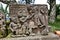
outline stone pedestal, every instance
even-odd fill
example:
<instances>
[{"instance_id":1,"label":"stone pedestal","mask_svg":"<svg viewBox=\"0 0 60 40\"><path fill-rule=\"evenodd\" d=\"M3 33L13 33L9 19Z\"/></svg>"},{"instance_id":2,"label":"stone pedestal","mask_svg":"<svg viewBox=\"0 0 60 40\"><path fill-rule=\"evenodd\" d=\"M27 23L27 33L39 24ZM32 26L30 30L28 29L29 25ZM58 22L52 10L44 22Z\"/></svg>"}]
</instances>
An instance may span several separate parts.
<instances>
[{"instance_id":1,"label":"stone pedestal","mask_svg":"<svg viewBox=\"0 0 60 40\"><path fill-rule=\"evenodd\" d=\"M60 40L58 36L52 33L48 33L50 34L46 36L40 36L42 35L38 36L30 36L24 37L12 38L8 38L0 39L1 40Z\"/></svg>"}]
</instances>

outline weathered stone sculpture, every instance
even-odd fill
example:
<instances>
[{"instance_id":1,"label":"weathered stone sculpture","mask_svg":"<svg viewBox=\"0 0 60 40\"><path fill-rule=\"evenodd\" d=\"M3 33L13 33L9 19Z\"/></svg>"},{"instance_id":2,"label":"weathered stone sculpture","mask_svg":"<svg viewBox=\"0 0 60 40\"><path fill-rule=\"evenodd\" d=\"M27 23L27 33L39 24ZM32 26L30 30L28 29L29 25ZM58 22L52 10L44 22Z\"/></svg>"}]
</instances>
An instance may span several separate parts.
<instances>
[{"instance_id":1,"label":"weathered stone sculpture","mask_svg":"<svg viewBox=\"0 0 60 40\"><path fill-rule=\"evenodd\" d=\"M0 12L0 32L2 32L1 36L2 35L5 36L5 29L6 31L5 25L6 27L5 20L5 16L3 12L1 10Z\"/></svg>"},{"instance_id":2,"label":"weathered stone sculpture","mask_svg":"<svg viewBox=\"0 0 60 40\"><path fill-rule=\"evenodd\" d=\"M21 31L21 25L18 20L18 18L14 15L12 16L11 17L11 22L9 27L13 33L14 35L19 34L20 30L19 32L19 27Z\"/></svg>"},{"instance_id":3,"label":"weathered stone sculpture","mask_svg":"<svg viewBox=\"0 0 60 40\"><path fill-rule=\"evenodd\" d=\"M11 4L10 7L10 15L11 19L10 28L13 28L11 29L14 35L14 33L17 35L27 35L25 36L30 35L42 35L40 34L44 35L47 35L49 30L48 29L48 10L46 5L27 5L15 4ZM17 32L17 30L18 30L18 31ZM19 34L19 32L20 32L20 33Z\"/></svg>"}]
</instances>

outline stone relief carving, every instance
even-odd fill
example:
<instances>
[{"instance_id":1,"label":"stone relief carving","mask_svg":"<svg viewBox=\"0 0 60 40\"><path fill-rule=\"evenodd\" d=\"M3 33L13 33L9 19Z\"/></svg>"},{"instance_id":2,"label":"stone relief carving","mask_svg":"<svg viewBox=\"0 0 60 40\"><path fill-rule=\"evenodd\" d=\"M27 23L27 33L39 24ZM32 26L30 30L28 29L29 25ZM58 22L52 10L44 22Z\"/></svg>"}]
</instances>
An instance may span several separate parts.
<instances>
[{"instance_id":1,"label":"stone relief carving","mask_svg":"<svg viewBox=\"0 0 60 40\"><path fill-rule=\"evenodd\" d=\"M13 34L15 34L15 35L26 35L27 37L28 35L38 35L38 34L41 35L42 34L42 35L45 35L48 34L48 32L49 30L48 30L48 22L47 22L48 21L48 10L46 5L19 5L19 6L18 5L10 5L10 9L11 11L10 11L10 17L11 17L10 28L12 31ZM15 16L12 15L15 13ZM16 8L16 9L15 9ZM11 9L12 9L12 10ZM14 11L15 10L15 11Z\"/></svg>"},{"instance_id":2,"label":"stone relief carving","mask_svg":"<svg viewBox=\"0 0 60 40\"><path fill-rule=\"evenodd\" d=\"M0 13L0 32L3 34L0 34L4 36L5 34L5 29L6 31L5 25L6 27L5 20L5 16L3 12L1 10Z\"/></svg>"}]
</instances>

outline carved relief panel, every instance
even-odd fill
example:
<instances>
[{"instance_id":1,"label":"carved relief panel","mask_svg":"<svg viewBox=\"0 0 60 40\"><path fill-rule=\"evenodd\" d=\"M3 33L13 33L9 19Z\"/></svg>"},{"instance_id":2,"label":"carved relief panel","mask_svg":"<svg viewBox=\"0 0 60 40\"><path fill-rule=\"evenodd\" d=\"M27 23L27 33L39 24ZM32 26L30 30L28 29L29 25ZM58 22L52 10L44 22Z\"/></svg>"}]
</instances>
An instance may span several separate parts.
<instances>
[{"instance_id":1,"label":"carved relief panel","mask_svg":"<svg viewBox=\"0 0 60 40\"><path fill-rule=\"evenodd\" d=\"M39 35L43 34L48 34L48 28L47 30L48 26L48 12L47 5L25 5L17 4L14 4L10 5L10 18L11 16L10 29L11 29L13 34L18 35L35 35L39 34ZM45 32L46 32L47 33L45 33Z\"/></svg>"}]
</instances>

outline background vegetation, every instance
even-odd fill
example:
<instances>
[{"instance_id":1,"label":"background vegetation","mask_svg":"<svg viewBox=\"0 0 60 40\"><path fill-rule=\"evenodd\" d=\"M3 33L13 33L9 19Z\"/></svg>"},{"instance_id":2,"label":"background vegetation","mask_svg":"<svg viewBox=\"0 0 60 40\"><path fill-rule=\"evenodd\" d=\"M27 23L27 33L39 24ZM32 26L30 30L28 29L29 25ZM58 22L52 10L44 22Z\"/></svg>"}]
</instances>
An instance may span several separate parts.
<instances>
[{"instance_id":1,"label":"background vegetation","mask_svg":"<svg viewBox=\"0 0 60 40\"><path fill-rule=\"evenodd\" d=\"M56 18L54 23L50 23L49 21L49 24L52 28L53 31L58 30L60 30L60 4L57 4L56 7L56 17L54 18Z\"/></svg>"}]
</instances>

